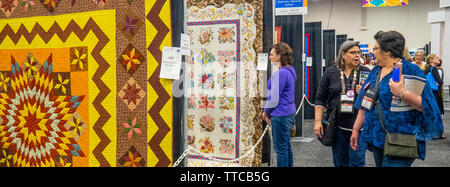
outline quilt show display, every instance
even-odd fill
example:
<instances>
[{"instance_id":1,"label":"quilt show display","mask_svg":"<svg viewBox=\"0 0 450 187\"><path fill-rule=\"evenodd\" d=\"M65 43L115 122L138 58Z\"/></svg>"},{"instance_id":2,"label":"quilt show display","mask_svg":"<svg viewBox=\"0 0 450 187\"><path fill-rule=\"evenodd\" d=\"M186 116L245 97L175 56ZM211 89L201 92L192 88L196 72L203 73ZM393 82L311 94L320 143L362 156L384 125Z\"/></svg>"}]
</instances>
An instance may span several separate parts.
<instances>
[{"instance_id":1,"label":"quilt show display","mask_svg":"<svg viewBox=\"0 0 450 187\"><path fill-rule=\"evenodd\" d=\"M188 154L188 166L259 166L261 162L261 147L259 144L254 152L250 152L255 143L262 133L262 121L255 118L261 111L262 75L256 71L257 53L262 52L262 1L250 0L246 1L220 0L205 1L201 0L189 0L188 4L187 17L187 33L191 39L191 55L187 58L186 69L187 74L186 83L186 108L185 117L187 126L188 146L195 151Z\"/></svg>"},{"instance_id":2,"label":"quilt show display","mask_svg":"<svg viewBox=\"0 0 450 187\"><path fill-rule=\"evenodd\" d=\"M0 166L9 167L33 167L37 166L58 167L136 167L171 166L173 162L172 147L172 80L159 79L162 47L172 46L170 0L25 0L0 0ZM228 82L212 85L205 79L204 88L215 86L229 86ZM224 43L231 43L236 38L222 37ZM221 79L225 80L232 75L223 74ZM222 143L233 146L229 141ZM236 23L232 27L236 33ZM223 118L225 124L229 119ZM205 129L210 128L206 122ZM209 121L206 115L204 122Z\"/></svg>"},{"instance_id":3,"label":"quilt show display","mask_svg":"<svg viewBox=\"0 0 450 187\"><path fill-rule=\"evenodd\" d=\"M362 6L365 7L383 7L400 6L407 6L409 0L362 0Z\"/></svg>"}]
</instances>

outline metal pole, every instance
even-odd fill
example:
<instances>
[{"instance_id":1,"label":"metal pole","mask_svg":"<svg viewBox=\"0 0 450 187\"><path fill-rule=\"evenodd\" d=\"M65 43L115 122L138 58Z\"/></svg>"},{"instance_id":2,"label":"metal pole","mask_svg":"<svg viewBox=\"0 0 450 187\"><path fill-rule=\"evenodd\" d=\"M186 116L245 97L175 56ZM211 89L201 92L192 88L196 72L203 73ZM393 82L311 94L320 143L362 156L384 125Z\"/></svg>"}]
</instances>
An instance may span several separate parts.
<instances>
[{"instance_id":1,"label":"metal pole","mask_svg":"<svg viewBox=\"0 0 450 187\"><path fill-rule=\"evenodd\" d=\"M272 38L274 39L275 30L275 25L276 27L275 20L276 22L275 15L276 11L275 2L277 0L272 0L272 32ZM273 166L274 162L274 157L273 142L272 131L271 129L269 133L270 141L270 166L274 167ZM277 41L273 40L274 45L276 42ZM272 67L271 65L270 67ZM268 123L267 125L269 125Z\"/></svg>"},{"instance_id":2,"label":"metal pole","mask_svg":"<svg viewBox=\"0 0 450 187\"><path fill-rule=\"evenodd\" d=\"M302 55L305 55L305 59L306 59L305 48L305 43L304 39L305 35L305 30L304 15L302 15L302 34L301 36L303 37L302 42ZM305 91L305 85L304 76L305 68L306 67L302 66L303 77L302 78L302 95L304 95ZM302 126L306 123L304 123L305 107L302 107L302 119L301 124ZM304 131L302 127L301 126L301 130L302 134L301 136L303 139L304 135ZM302 64L304 64L303 61Z\"/></svg>"},{"instance_id":3,"label":"metal pole","mask_svg":"<svg viewBox=\"0 0 450 187\"><path fill-rule=\"evenodd\" d=\"M186 125L183 125L183 137L185 141L184 142L184 149L183 151L188 149L188 145L187 138L188 137L187 132ZM183 33L186 33L187 29L187 17L185 16L183 16L184 23L183 24ZM187 0L183 1L184 5L183 11L183 15L187 15ZM184 91L186 94L186 79L184 79L183 84ZM183 161L183 166L186 167L187 167L187 159L186 157ZM185 106L184 109L186 108L186 102L183 102ZM182 119L185 120L185 119L184 115ZM184 72L185 75L187 75L187 74L188 73ZM183 123L184 124L186 124L184 120ZM185 115L185 113L182 114ZM187 76L183 76L185 77ZM186 71L186 68L185 69Z\"/></svg>"}]
</instances>

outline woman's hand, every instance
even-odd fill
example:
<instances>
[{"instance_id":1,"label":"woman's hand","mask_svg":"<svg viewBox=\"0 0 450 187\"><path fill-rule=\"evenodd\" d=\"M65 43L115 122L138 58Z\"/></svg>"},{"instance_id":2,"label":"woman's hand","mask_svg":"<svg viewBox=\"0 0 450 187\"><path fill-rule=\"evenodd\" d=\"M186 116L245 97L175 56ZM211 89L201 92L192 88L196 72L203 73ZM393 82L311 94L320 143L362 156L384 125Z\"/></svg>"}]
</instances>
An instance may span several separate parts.
<instances>
[{"instance_id":1,"label":"woman's hand","mask_svg":"<svg viewBox=\"0 0 450 187\"><path fill-rule=\"evenodd\" d=\"M353 130L352 133L350 140L351 149L352 148L355 152L358 148L358 145L359 131L355 130Z\"/></svg>"},{"instance_id":2,"label":"woman's hand","mask_svg":"<svg viewBox=\"0 0 450 187\"><path fill-rule=\"evenodd\" d=\"M323 126L321 121L317 121L316 119L314 129L314 133L317 137L322 138L323 134Z\"/></svg>"},{"instance_id":3,"label":"woman's hand","mask_svg":"<svg viewBox=\"0 0 450 187\"><path fill-rule=\"evenodd\" d=\"M398 96L402 95L403 92L406 91L404 87L404 80L403 75L400 75L400 81L398 82L394 82L392 78L391 78L389 82L390 90L393 95Z\"/></svg>"},{"instance_id":4,"label":"woman's hand","mask_svg":"<svg viewBox=\"0 0 450 187\"><path fill-rule=\"evenodd\" d=\"M265 122L266 120L266 123L270 125L270 116L268 116L264 111L262 114L262 118Z\"/></svg>"},{"instance_id":5,"label":"woman's hand","mask_svg":"<svg viewBox=\"0 0 450 187\"><path fill-rule=\"evenodd\" d=\"M360 95L359 94L361 89L363 84L364 84L364 81L360 81L362 82L358 85L356 85L355 91L356 89L356 94Z\"/></svg>"},{"instance_id":6,"label":"woman's hand","mask_svg":"<svg viewBox=\"0 0 450 187\"><path fill-rule=\"evenodd\" d=\"M364 109L360 109L358 112L358 113L357 117L353 126L352 134L350 140L350 145L352 149L356 151L358 148L358 143L359 135L360 131L363 126L363 125L365 118L365 113Z\"/></svg>"}]
</instances>

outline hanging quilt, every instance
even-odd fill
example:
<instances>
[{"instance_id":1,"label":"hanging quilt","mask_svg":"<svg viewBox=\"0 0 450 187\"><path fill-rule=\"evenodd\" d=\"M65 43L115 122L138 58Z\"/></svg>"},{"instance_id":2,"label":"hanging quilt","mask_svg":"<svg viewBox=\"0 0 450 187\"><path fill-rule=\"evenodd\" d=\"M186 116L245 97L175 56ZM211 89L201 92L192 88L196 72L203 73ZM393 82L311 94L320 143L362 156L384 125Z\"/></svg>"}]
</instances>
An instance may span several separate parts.
<instances>
[{"instance_id":1,"label":"hanging quilt","mask_svg":"<svg viewBox=\"0 0 450 187\"><path fill-rule=\"evenodd\" d=\"M407 6L408 4L408 0L362 0L362 6L365 7L382 7L399 6Z\"/></svg>"},{"instance_id":2,"label":"hanging quilt","mask_svg":"<svg viewBox=\"0 0 450 187\"><path fill-rule=\"evenodd\" d=\"M186 63L187 80L186 97L186 121L188 133L187 141L190 148L194 150L188 157L188 166L259 166L261 157L261 147L255 144L257 139L261 136L261 122L254 117L261 111L260 99L261 81L260 76L256 70L256 53L262 43L262 30L256 31L262 27L262 7L261 2L253 1L249 3L237 3L218 1L210 5L201 1L189 1L187 17L187 33L191 39L191 54ZM256 147L255 152L250 152L252 147Z\"/></svg>"},{"instance_id":3,"label":"hanging quilt","mask_svg":"<svg viewBox=\"0 0 450 187\"><path fill-rule=\"evenodd\" d=\"M172 45L170 0L0 0L0 167L22 166L77 167L120 167L171 166L173 161L172 144L172 107L171 80L159 80L161 54L160 47Z\"/></svg>"}]
</instances>

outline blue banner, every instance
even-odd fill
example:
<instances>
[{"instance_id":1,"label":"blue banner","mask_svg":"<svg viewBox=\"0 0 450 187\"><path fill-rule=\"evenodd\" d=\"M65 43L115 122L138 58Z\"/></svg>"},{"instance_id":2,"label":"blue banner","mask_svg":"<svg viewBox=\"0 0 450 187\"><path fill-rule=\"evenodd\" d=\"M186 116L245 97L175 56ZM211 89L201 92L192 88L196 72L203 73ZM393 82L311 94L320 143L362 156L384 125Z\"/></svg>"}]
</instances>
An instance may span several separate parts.
<instances>
[{"instance_id":1,"label":"blue banner","mask_svg":"<svg viewBox=\"0 0 450 187\"><path fill-rule=\"evenodd\" d=\"M303 7L303 0L276 0L276 2L275 7L278 8L290 8L299 7Z\"/></svg>"}]
</instances>

